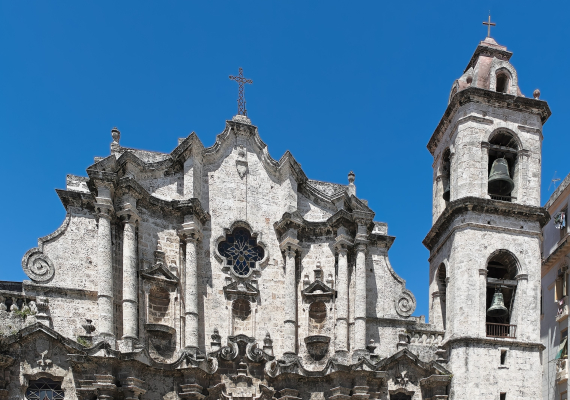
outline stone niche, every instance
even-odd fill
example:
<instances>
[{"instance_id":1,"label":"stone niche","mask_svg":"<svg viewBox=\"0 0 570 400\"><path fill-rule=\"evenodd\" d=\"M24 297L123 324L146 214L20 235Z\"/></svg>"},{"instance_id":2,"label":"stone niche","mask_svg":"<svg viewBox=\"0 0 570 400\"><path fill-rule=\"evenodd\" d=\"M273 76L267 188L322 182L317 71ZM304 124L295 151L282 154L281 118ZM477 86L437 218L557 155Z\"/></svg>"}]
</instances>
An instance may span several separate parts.
<instances>
[{"instance_id":1,"label":"stone niche","mask_svg":"<svg viewBox=\"0 0 570 400\"><path fill-rule=\"evenodd\" d=\"M323 282L322 271L319 266L315 271L315 280L310 282L307 274L303 282L304 288L302 291L303 302L307 307L306 334L304 341L309 356L315 361L320 361L324 359L329 352L329 346L333 332L334 322L332 319L332 300L335 294L335 290ZM332 277L329 282L332 283Z\"/></svg>"},{"instance_id":2,"label":"stone niche","mask_svg":"<svg viewBox=\"0 0 570 400\"><path fill-rule=\"evenodd\" d=\"M154 267L146 271L142 274L143 280L145 319L145 329L148 340L148 345L151 356L157 360L164 361L170 360L175 354L177 345L176 340L176 330L175 325L176 317L175 313L176 309L175 305L178 297L178 278L167 269L161 261L161 257L157 257L157 261Z\"/></svg>"}]
</instances>

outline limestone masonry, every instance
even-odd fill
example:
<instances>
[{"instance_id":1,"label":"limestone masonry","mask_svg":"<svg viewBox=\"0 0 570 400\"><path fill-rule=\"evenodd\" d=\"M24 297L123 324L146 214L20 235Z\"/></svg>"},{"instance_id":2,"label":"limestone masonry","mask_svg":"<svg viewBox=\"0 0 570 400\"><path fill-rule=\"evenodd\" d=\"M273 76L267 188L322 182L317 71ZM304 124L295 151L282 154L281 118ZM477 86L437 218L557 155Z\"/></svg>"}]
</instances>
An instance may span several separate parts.
<instances>
[{"instance_id":1,"label":"limestone masonry","mask_svg":"<svg viewBox=\"0 0 570 400\"><path fill-rule=\"evenodd\" d=\"M479 44L463 75L453 83L447 109L427 146L433 157L433 225L423 242L430 252L430 324L413 315L417 301L390 265L388 252L394 240L384 222L374 221L374 212L356 195L355 174L349 173L347 185L310 180L289 151L275 161L247 116L237 114L225 127L213 146L205 148L195 133L185 138L168 154L121 147L119 129L112 129L111 154L88 167L86 177L68 175L66 189L56 191L68 213L60 228L24 255L21 265L30 279L23 282L0 282L0 399L147 399L240 400L457 399L541 399L542 368L540 333L541 229L551 217L540 205L540 186L542 127L551 114L547 102L520 94L517 74L509 60L512 53L489 37Z\"/></svg>"}]
</instances>

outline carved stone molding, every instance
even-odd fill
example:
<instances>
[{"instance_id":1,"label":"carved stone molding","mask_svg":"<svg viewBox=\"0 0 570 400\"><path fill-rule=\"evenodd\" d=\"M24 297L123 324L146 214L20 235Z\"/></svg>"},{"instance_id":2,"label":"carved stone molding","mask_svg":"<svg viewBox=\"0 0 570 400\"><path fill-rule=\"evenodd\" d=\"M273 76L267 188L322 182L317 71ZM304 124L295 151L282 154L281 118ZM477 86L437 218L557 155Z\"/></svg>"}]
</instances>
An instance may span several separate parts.
<instances>
[{"instance_id":1,"label":"carved stone molding","mask_svg":"<svg viewBox=\"0 0 570 400\"><path fill-rule=\"evenodd\" d=\"M45 283L50 281L53 277L55 273L55 266L49 257L43 253L43 247L44 243L55 239L63 234L69 225L71 217L69 213L68 213L63 223L56 231L51 234L38 239L38 247L28 250L25 254L22 260L22 267L27 276L35 283Z\"/></svg>"},{"instance_id":2,"label":"carved stone molding","mask_svg":"<svg viewBox=\"0 0 570 400\"><path fill-rule=\"evenodd\" d=\"M415 298L411 292L407 290L403 290L398 297L395 302L395 307L396 311L400 316L405 317L409 317L415 310L416 306L416 302Z\"/></svg>"}]
</instances>

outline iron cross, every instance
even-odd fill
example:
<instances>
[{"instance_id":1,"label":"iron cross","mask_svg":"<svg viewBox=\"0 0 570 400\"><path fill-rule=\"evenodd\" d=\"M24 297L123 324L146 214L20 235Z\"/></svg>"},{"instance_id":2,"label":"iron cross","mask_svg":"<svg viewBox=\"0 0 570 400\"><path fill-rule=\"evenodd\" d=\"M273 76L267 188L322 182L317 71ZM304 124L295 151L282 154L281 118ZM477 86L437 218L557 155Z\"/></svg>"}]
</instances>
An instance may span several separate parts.
<instances>
[{"instance_id":1,"label":"iron cross","mask_svg":"<svg viewBox=\"0 0 570 400\"><path fill-rule=\"evenodd\" d=\"M246 103L244 93L244 84L251 84L254 82L251 80L243 77L243 71L240 66L238 76L229 76L229 79L236 81L238 84L239 91L238 96L238 115L242 115L247 116Z\"/></svg>"},{"instance_id":2,"label":"iron cross","mask_svg":"<svg viewBox=\"0 0 570 400\"><path fill-rule=\"evenodd\" d=\"M488 22L483 22L483 24L488 26L488 32L487 37L491 37L490 32L491 26L496 26L496 23L491 22L491 16L489 13Z\"/></svg>"}]
</instances>

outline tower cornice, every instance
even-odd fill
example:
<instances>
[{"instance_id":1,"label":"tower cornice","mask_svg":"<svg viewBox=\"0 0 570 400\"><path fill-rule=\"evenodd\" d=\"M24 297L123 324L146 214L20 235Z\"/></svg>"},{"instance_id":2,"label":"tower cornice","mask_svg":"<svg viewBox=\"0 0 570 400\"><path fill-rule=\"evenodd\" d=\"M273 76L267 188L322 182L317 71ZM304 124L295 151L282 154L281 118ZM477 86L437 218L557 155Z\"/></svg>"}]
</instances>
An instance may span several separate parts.
<instances>
[{"instance_id":1,"label":"tower cornice","mask_svg":"<svg viewBox=\"0 0 570 400\"><path fill-rule=\"evenodd\" d=\"M446 110L428 143L427 148L433 156L438 145L445 132L449 127L456 113L460 107L468 103L477 103L489 105L499 108L532 113L540 116L542 124L546 123L551 114L551 111L546 101L536 99L517 96L474 87L469 87L455 94L452 98Z\"/></svg>"},{"instance_id":2,"label":"tower cornice","mask_svg":"<svg viewBox=\"0 0 570 400\"><path fill-rule=\"evenodd\" d=\"M548 212L545 208L501 201L474 197L464 197L448 203L446 208L434 224L422 242L427 249L432 251L452 222L460 215L470 211L495 215L523 218L527 220L539 222L541 228L550 220L550 216Z\"/></svg>"}]
</instances>

